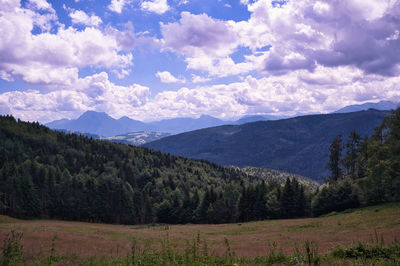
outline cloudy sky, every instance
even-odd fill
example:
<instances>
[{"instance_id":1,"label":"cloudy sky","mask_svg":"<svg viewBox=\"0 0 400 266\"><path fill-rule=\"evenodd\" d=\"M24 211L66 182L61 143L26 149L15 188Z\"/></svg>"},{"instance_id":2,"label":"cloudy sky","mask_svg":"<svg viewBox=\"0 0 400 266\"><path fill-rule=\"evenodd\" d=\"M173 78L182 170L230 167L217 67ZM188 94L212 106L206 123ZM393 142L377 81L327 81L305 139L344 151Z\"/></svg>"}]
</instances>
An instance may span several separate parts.
<instances>
[{"instance_id":1,"label":"cloudy sky","mask_svg":"<svg viewBox=\"0 0 400 266\"><path fill-rule=\"evenodd\" d=\"M126 115L137 120L156 120L164 118L189 116L196 117L205 114L225 119L237 118L247 114L265 114L290 115L302 113L329 112L351 104L383 100L400 101L400 0L332 0L326 1L304 0L282 1L252 0L84 0L57 1L35 0L0 0L0 114L8 113L25 120L47 122L62 118L75 118L87 110L104 111L116 118Z\"/></svg>"}]
</instances>

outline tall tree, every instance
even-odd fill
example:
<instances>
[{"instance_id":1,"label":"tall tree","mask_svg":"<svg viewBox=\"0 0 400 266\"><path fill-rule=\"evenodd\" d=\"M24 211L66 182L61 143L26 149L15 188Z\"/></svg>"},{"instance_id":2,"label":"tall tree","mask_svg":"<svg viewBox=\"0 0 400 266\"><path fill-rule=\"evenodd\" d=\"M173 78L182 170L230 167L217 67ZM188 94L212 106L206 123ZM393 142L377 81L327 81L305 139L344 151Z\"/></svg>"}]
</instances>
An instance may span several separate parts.
<instances>
[{"instance_id":1,"label":"tall tree","mask_svg":"<svg viewBox=\"0 0 400 266\"><path fill-rule=\"evenodd\" d=\"M342 140L342 135L338 135L333 141L330 146L329 149L329 160L327 166L327 168L331 171L328 182L334 182L341 178L342 176L342 169L340 168L340 164L343 147Z\"/></svg>"},{"instance_id":2,"label":"tall tree","mask_svg":"<svg viewBox=\"0 0 400 266\"><path fill-rule=\"evenodd\" d=\"M359 147L361 139L361 136L354 130L352 131L351 131L347 139L347 141L345 145L346 151L344 156L342 160L342 163L345 169L345 174L350 176L354 180L356 176L356 166L357 158L359 154Z\"/></svg>"}]
</instances>

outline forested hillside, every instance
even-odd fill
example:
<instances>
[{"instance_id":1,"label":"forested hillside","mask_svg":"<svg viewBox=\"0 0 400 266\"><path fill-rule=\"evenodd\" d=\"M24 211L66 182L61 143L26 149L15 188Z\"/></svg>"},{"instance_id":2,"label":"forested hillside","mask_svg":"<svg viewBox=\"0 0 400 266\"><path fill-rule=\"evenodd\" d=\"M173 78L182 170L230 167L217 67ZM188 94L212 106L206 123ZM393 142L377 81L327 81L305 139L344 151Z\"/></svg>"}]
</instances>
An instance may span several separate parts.
<instances>
[{"instance_id":1,"label":"forested hillside","mask_svg":"<svg viewBox=\"0 0 400 266\"><path fill-rule=\"evenodd\" d=\"M12 116L0 116L0 205L1 213L9 216L25 218L40 217L112 223L146 223L157 222L180 223L218 223L279 217L302 216L309 212L309 198L307 189L295 181L289 182L286 188L275 182L265 183L236 169L218 166L207 162L188 159L142 148L91 139L76 135L53 131L36 123L17 121ZM280 207L280 200L299 203L298 198L302 198L302 210L298 213L286 209L286 203ZM286 193L279 197L281 191L296 191L296 198ZM265 206L268 198L271 207Z\"/></svg>"},{"instance_id":2,"label":"forested hillside","mask_svg":"<svg viewBox=\"0 0 400 266\"><path fill-rule=\"evenodd\" d=\"M250 166L267 168L280 170L308 177L322 183L329 173L325 167L328 161L327 153L330 144L335 137L340 134L347 136L353 129L363 136L367 136L373 133L374 128L380 124L384 117L391 113L387 111L370 110L359 112L340 114L314 115L304 116L275 121L264 121L232 126L222 126L194 131L168 137L146 144L144 146L165 152L191 158L203 159L224 165L233 165L241 167Z\"/></svg>"},{"instance_id":3,"label":"forested hillside","mask_svg":"<svg viewBox=\"0 0 400 266\"><path fill-rule=\"evenodd\" d=\"M347 136L338 135L330 144L326 151L329 160L326 165L329 175L328 183L316 190L295 178L287 178L284 184L276 181L265 181L266 176L258 176L254 170L250 176L234 167L224 167L203 161L197 161L142 148L96 140L76 135L53 131L36 123L17 121L12 116L0 116L0 210L2 214L23 218L41 217L96 222L137 224L157 222L166 223L221 223L278 218L304 217L386 202L400 201L400 108L384 119L369 138L363 138L354 130Z\"/></svg>"},{"instance_id":4,"label":"forested hillside","mask_svg":"<svg viewBox=\"0 0 400 266\"><path fill-rule=\"evenodd\" d=\"M252 167L248 166L240 169L249 175L249 176L253 176L257 178L259 178L266 181L271 181L273 180L285 185L287 178L294 179L295 179L301 184L303 184L309 187L317 188L321 185L319 183L308 178L303 176L292 174L285 172L272 169L264 168L260 168Z\"/></svg>"}]
</instances>

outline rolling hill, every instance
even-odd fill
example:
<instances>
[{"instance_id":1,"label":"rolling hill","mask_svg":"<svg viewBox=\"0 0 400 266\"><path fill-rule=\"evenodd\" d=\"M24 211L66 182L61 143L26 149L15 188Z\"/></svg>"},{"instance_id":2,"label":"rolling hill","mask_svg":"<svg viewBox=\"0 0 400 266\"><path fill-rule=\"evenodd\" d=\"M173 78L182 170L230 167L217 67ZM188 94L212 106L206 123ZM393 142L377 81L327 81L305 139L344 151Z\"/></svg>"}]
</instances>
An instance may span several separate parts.
<instances>
[{"instance_id":1,"label":"rolling hill","mask_svg":"<svg viewBox=\"0 0 400 266\"><path fill-rule=\"evenodd\" d=\"M391 112L372 110L339 114L312 115L274 121L263 121L238 125L231 125L209 128L185 133L164 138L144 145L145 147L191 158L203 159L224 165L232 165L241 167L248 166L271 168L305 176L320 182L327 176L326 162L329 145L336 136L342 134L345 138L353 129L363 136L370 135L375 127L379 125L384 117L388 116Z\"/></svg>"}]
</instances>

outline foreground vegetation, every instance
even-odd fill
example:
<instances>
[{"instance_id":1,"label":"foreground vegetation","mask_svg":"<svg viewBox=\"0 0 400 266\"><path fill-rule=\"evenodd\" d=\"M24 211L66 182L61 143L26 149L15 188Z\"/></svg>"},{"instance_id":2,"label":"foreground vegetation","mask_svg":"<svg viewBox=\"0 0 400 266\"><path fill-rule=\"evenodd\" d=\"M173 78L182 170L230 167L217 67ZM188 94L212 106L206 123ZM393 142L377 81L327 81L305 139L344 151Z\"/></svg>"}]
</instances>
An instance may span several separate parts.
<instances>
[{"instance_id":1,"label":"foreground vegetation","mask_svg":"<svg viewBox=\"0 0 400 266\"><path fill-rule=\"evenodd\" d=\"M225 239L225 253L221 256L209 253L206 242L202 243L200 236L188 242L187 248L182 252L178 252L171 247L169 243L168 236L161 242L162 247L161 251L148 249L142 250L137 248L135 240L132 240L131 251L125 255L113 257L92 257L85 259L80 259L73 255L67 256L57 254L55 245L53 244L48 255L42 254L38 254L30 257L24 258L23 247L20 243L22 235L13 231L6 238L2 251L2 257L0 261L3 265L31 264L40 265L140 265L148 266L149 265L297 265L301 264L312 265L399 265L400 261L400 242L394 242L388 245L383 242L372 244L365 244L359 243L356 245L348 247L335 247L333 251L323 254L319 253L317 244L313 242L305 242L302 248L297 250L292 254L286 255L275 245L265 256L261 256L254 258L238 257L231 248L227 239Z\"/></svg>"},{"instance_id":2,"label":"foreground vegetation","mask_svg":"<svg viewBox=\"0 0 400 266\"><path fill-rule=\"evenodd\" d=\"M284 220L273 220L234 224L208 225L171 225L161 224L128 226L59 221L37 220L30 221L18 220L4 216L0 216L0 233L4 238L2 249L2 258L30 264L47 265L51 264L56 265L131 265L133 260L138 265L263 265L273 264L294 265L304 264L319 265L399 265L400 261L400 221L400 204L396 203L347 211L343 213L332 213L325 217Z\"/></svg>"}]
</instances>

